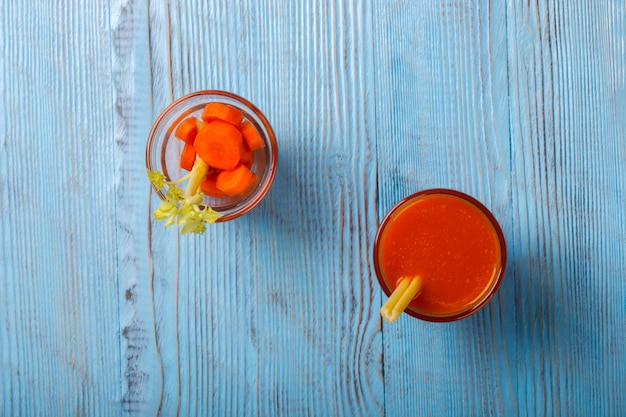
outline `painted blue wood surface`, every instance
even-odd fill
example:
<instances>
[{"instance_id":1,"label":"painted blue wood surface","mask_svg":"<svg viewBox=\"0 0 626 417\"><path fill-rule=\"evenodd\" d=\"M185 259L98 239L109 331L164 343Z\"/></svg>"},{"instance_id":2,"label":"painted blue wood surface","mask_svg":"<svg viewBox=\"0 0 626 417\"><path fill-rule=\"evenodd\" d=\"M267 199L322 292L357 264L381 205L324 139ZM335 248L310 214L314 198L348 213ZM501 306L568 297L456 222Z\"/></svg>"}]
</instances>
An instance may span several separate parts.
<instances>
[{"instance_id":1,"label":"painted blue wood surface","mask_svg":"<svg viewBox=\"0 0 626 417\"><path fill-rule=\"evenodd\" d=\"M1 1L0 226L0 416L113 415L521 415L626 416L626 280L626 3L622 1L347 1L182 1L90 0L21 2ZM181 236L149 218L158 201L145 178L144 149L151 123L171 101L187 93L206 88L228 90L248 98L266 114L277 134L280 156L275 184L262 204L241 219L211 227L204 236ZM411 192L433 187L450 187L472 194L490 207L503 226L510 259L498 296L482 311L458 323L430 324L404 316L395 324L382 323L377 311L384 300L372 270L371 249L378 222L397 201Z\"/></svg>"}]
</instances>

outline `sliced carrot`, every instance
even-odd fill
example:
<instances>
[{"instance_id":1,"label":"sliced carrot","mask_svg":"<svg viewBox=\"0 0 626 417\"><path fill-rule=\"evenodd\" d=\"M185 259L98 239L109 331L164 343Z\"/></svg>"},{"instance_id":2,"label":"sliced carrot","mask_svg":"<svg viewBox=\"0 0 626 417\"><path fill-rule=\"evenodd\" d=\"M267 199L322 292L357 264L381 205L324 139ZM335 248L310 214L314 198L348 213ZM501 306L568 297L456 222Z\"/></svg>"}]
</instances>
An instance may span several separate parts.
<instances>
[{"instance_id":1,"label":"sliced carrot","mask_svg":"<svg viewBox=\"0 0 626 417\"><path fill-rule=\"evenodd\" d=\"M218 189L230 196L241 194L249 188L256 178L256 175L245 166L243 164L239 164L234 170L226 170L219 173L217 177L216 186Z\"/></svg>"},{"instance_id":2,"label":"sliced carrot","mask_svg":"<svg viewBox=\"0 0 626 417\"><path fill-rule=\"evenodd\" d=\"M184 120L178 127L175 132L175 136L182 140L186 143L192 145L198 132L195 118L191 117Z\"/></svg>"},{"instance_id":3,"label":"sliced carrot","mask_svg":"<svg viewBox=\"0 0 626 417\"><path fill-rule=\"evenodd\" d=\"M254 158L253 152L252 152L248 150L242 136L242 140L239 142L240 162L245 165L250 164L250 166Z\"/></svg>"},{"instance_id":4,"label":"sliced carrot","mask_svg":"<svg viewBox=\"0 0 626 417\"><path fill-rule=\"evenodd\" d=\"M238 109L232 106L222 103L215 102L213 103L208 103L205 107L202 114L202 119L207 123L213 120L221 120L229 123L234 126L239 126L241 122L243 117L243 113Z\"/></svg>"},{"instance_id":5,"label":"sliced carrot","mask_svg":"<svg viewBox=\"0 0 626 417\"><path fill-rule=\"evenodd\" d=\"M199 157L207 163L211 167L224 170L231 170L235 168L239 162L241 156L240 152L242 139L241 134L238 129L228 123L218 120L214 120L206 125L198 134L194 143L194 147Z\"/></svg>"},{"instance_id":6,"label":"sliced carrot","mask_svg":"<svg viewBox=\"0 0 626 417\"><path fill-rule=\"evenodd\" d=\"M181 153L180 162L180 167L188 171L191 171L194 165L196 157L196 152L193 146L187 143L186 143Z\"/></svg>"},{"instance_id":7,"label":"sliced carrot","mask_svg":"<svg viewBox=\"0 0 626 417\"><path fill-rule=\"evenodd\" d=\"M203 193L209 196L216 198L221 198L229 196L222 191L218 189L216 185L217 179L218 174L208 174L205 178L201 183L201 189Z\"/></svg>"},{"instance_id":8,"label":"sliced carrot","mask_svg":"<svg viewBox=\"0 0 626 417\"><path fill-rule=\"evenodd\" d=\"M242 149L241 151L240 149L240 162L245 165L249 167L251 166L254 159L253 152L247 151L246 149Z\"/></svg>"},{"instance_id":9,"label":"sliced carrot","mask_svg":"<svg viewBox=\"0 0 626 417\"><path fill-rule=\"evenodd\" d=\"M251 123L247 122L243 122L240 129L243 137L244 143L249 151L254 151L263 148L265 145L261 137L258 132Z\"/></svg>"}]
</instances>

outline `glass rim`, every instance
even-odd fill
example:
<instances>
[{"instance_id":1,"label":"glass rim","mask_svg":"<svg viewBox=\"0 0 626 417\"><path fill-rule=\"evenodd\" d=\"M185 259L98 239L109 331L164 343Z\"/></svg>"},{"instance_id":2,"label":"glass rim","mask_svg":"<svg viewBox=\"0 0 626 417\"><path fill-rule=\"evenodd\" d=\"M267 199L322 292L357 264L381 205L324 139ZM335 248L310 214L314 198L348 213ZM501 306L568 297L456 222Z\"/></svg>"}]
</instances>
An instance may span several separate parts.
<instances>
[{"instance_id":1,"label":"glass rim","mask_svg":"<svg viewBox=\"0 0 626 417\"><path fill-rule=\"evenodd\" d=\"M456 190L443 188L434 188L420 191L409 195L398 202L388 211L378 227L373 246L373 258L375 273L382 290L389 297L392 292L383 277L379 262L379 251L380 241L385 228L393 216L408 203L428 195L446 195L459 198L469 203L481 211L487 218L494 229L498 238L500 249L500 267L496 277L486 294L474 305L469 309L449 315L439 316L433 316L420 313L413 310L408 306L403 312L413 317L426 321L433 322L450 322L460 320L472 315L483 308L493 297L499 288L505 272L507 256L505 239L499 223L489 209L474 197Z\"/></svg>"},{"instance_id":2,"label":"glass rim","mask_svg":"<svg viewBox=\"0 0 626 417\"><path fill-rule=\"evenodd\" d=\"M254 191L252 197L245 205L219 217L216 222L225 222L241 216L245 214L251 210L261 202L269 190L274 181L278 160L278 152L276 140L274 132L270 124L264 114L252 103L246 99L236 94L227 91L219 90L200 90L185 95L175 100L162 110L159 115L153 123L148 136L145 154L147 170L153 170L153 168L150 156L150 151L154 145L157 130L164 118L170 114L172 110L184 102L198 96L214 96L223 97L238 102L252 112L259 119L267 133L267 138L265 138L271 145L271 149L270 156L266 169L268 174L264 184ZM160 199L165 200L165 194L151 183L151 188L156 192Z\"/></svg>"}]
</instances>

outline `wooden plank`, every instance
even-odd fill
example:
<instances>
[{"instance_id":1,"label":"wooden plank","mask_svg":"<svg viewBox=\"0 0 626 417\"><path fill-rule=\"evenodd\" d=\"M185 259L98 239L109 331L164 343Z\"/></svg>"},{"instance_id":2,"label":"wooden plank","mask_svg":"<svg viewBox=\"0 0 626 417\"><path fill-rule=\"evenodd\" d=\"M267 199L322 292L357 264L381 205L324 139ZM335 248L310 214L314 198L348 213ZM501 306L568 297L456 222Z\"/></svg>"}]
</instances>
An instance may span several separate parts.
<instances>
[{"instance_id":1,"label":"wooden plank","mask_svg":"<svg viewBox=\"0 0 626 417\"><path fill-rule=\"evenodd\" d=\"M112 56L111 61L112 71L114 112L112 116L114 148L115 200L115 229L118 289L118 298L120 309L120 347L121 359L118 364L121 375L122 394L119 400L123 414L156 415L161 406L164 378L156 338L156 327L154 311L153 286L154 273L152 268L150 247L150 209L151 189L146 175L145 154L146 140L152 124L152 76L148 4L140 1L111 1L110 20Z\"/></svg>"},{"instance_id":2,"label":"wooden plank","mask_svg":"<svg viewBox=\"0 0 626 417\"><path fill-rule=\"evenodd\" d=\"M57 415L115 415L119 414L120 370L114 364L120 363L116 260L113 144L111 140L112 99L110 77L110 50L107 7L100 2L82 1L59 7L58 2L2 2L0 6L2 59L0 78L2 89L0 124L0 232L2 239L0 260L0 415L47 415L53 410Z\"/></svg>"},{"instance_id":3,"label":"wooden plank","mask_svg":"<svg viewBox=\"0 0 626 417\"><path fill-rule=\"evenodd\" d=\"M239 259L249 259L246 249L247 233L237 237L229 234L222 236L223 225L212 225L205 236L187 236L179 238L173 230L164 231L160 223L155 223L152 241L155 290L155 310L159 351L164 373L163 400L160 411L164 414L202 415L256 414L256 354L250 343L250 320L253 316L251 300L254 288L245 281L234 280L235 267L239 276L250 276L250 270L246 263L236 265ZM201 3L154 5L151 9L151 56L153 68L159 69L153 76L155 93L160 95L160 110L173 99L190 92L205 89L223 89L242 94L237 87L216 83L216 77L242 73L236 65L228 65L227 57L238 56L237 50L241 48L234 43L225 52L223 59L224 70L215 71L197 61L206 56L212 61L210 65L217 68L222 65L209 50L210 45L223 49L227 42L237 41L238 25L239 10L229 6L224 9L219 5L207 6ZM212 280L215 275L225 275L223 287L217 288ZM224 13L218 17L225 22L223 27L206 24L217 19L216 13ZM221 299L232 300L232 305L222 309ZM233 270L227 265L232 257ZM228 235L234 246L228 246ZM225 315L238 322L225 320ZM224 34L219 32L227 26ZM169 93L169 101L164 100Z\"/></svg>"},{"instance_id":4,"label":"wooden plank","mask_svg":"<svg viewBox=\"0 0 626 417\"><path fill-rule=\"evenodd\" d=\"M276 54L265 59L267 88L278 93L269 110L281 144L281 161L275 186L261 218L269 232L263 237L271 246L257 248L268 262L259 263L257 332L260 364L259 406L261 414L362 415L381 414L383 409L380 331L376 313L380 301L370 266L370 249L375 228L375 153L373 90L367 82L373 78L371 9L369 2L338 2L328 1L288 7L284 4L260 3L249 15L259 17L259 32L252 36L274 46ZM279 19L293 24L277 24Z\"/></svg>"},{"instance_id":5,"label":"wooden plank","mask_svg":"<svg viewBox=\"0 0 626 417\"><path fill-rule=\"evenodd\" d=\"M306 5L289 5L276 2L250 2L238 7L229 2L169 4L166 11L155 12L170 32L157 31L160 47L153 42L153 65L164 68L166 59L171 59L173 96L205 88L225 89L246 97L264 111L277 133L280 157L279 170L274 187L263 204L244 217L227 224L210 227L205 237L180 237L179 261L152 254L168 272L177 267L176 284L161 285L161 297L171 300L157 302L156 316L160 354L165 370L165 358L178 358L179 374L164 376L176 382L164 386L164 397L178 398L178 404L170 403L167 408L183 415L370 414L383 412L379 320L370 321L380 303L369 265L369 249L375 228L375 180L373 158L373 99L367 80L372 78L371 11L364 2L322 2ZM156 224L152 234L153 246L167 248L165 233ZM167 306L176 307L177 323L168 318ZM176 333L171 326L177 327L177 344L163 341ZM173 302L171 291L178 290Z\"/></svg>"},{"instance_id":6,"label":"wooden plank","mask_svg":"<svg viewBox=\"0 0 626 417\"><path fill-rule=\"evenodd\" d=\"M400 1L383 13L379 56L389 58L388 70L379 75L379 89L395 86L395 96L379 95L378 112L398 116L387 124L379 123L379 131L392 132L393 140L378 142L380 217L401 197L417 189L439 186L459 188L484 200L502 222L509 244L509 268L499 293L486 310L460 323L434 326L407 318L393 326L384 326L386 409L390 414L555 415L620 414L623 410L624 365L616 352L624 352L624 298L623 215L625 198L620 190L624 180L624 124L617 115L624 92L624 46L617 35L624 8L610 2L581 5L541 2L506 2L506 9L495 3L412 6Z\"/></svg>"},{"instance_id":7,"label":"wooden plank","mask_svg":"<svg viewBox=\"0 0 626 417\"><path fill-rule=\"evenodd\" d=\"M186 357L181 357L178 347L178 318L179 306L186 301L178 298L179 272L179 242L176 229L163 230L162 222L154 222L150 222L150 255L155 326L154 326L158 357L158 364L145 363L145 367L160 366L161 390L158 408L158 415L179 415L181 402L180 389L180 367L188 361ZM177 54L176 43L172 36L172 16L177 7L168 2L149 2L149 30L151 95L152 105L151 119L155 120L163 109L182 94L180 90L181 75L172 67L171 56ZM150 205L146 214L150 218L161 201L150 189Z\"/></svg>"},{"instance_id":8,"label":"wooden plank","mask_svg":"<svg viewBox=\"0 0 626 417\"><path fill-rule=\"evenodd\" d=\"M396 203L410 193L429 188L454 188L474 196L490 208L501 222L507 238L513 231L510 208L510 166L507 71L506 15L504 5L499 2L397 2L375 2L374 15L378 17L375 28L376 91L378 184L378 220ZM518 338L510 324L515 322L515 312L506 307L515 303L515 284L508 273L496 298L481 312L460 322L447 324L425 323L407 316L392 325L383 324L385 392L385 412L390 415L515 415L518 401L514 359Z\"/></svg>"},{"instance_id":9,"label":"wooden plank","mask_svg":"<svg viewBox=\"0 0 626 417\"><path fill-rule=\"evenodd\" d=\"M623 244L625 200L620 190L626 174L623 162L626 152L624 124L617 123L619 88L624 86L624 67L615 62L625 62L623 43L614 31L623 25L624 7L611 2L576 3L560 2L542 2L527 4L512 2L507 9L511 107L512 180L512 203L519 226L512 238L517 257L513 274L516 285L517 332L525 344L518 349L519 413L524 414L599 415L618 415L624 413L624 383L625 366L616 351L624 352L625 296Z\"/></svg>"}]
</instances>

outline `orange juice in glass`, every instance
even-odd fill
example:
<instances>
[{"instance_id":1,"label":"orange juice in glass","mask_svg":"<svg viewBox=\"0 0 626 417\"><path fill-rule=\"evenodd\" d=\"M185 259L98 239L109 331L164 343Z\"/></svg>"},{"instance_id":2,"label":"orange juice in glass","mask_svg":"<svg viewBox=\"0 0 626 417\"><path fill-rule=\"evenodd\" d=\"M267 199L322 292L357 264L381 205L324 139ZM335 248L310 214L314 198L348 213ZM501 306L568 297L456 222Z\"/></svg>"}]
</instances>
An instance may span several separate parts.
<instances>
[{"instance_id":1,"label":"orange juice in glass","mask_svg":"<svg viewBox=\"0 0 626 417\"><path fill-rule=\"evenodd\" d=\"M379 227L374 246L374 264L377 277L383 290L390 298L380 313L403 292L411 292L401 310L415 317L429 321L441 322L459 320L476 312L490 300L498 289L504 273L506 262L506 245L500 226L490 211L475 199L458 191L442 189L433 189L416 193L399 202L386 216ZM390 322L398 318L390 319L383 314Z\"/></svg>"}]
</instances>

